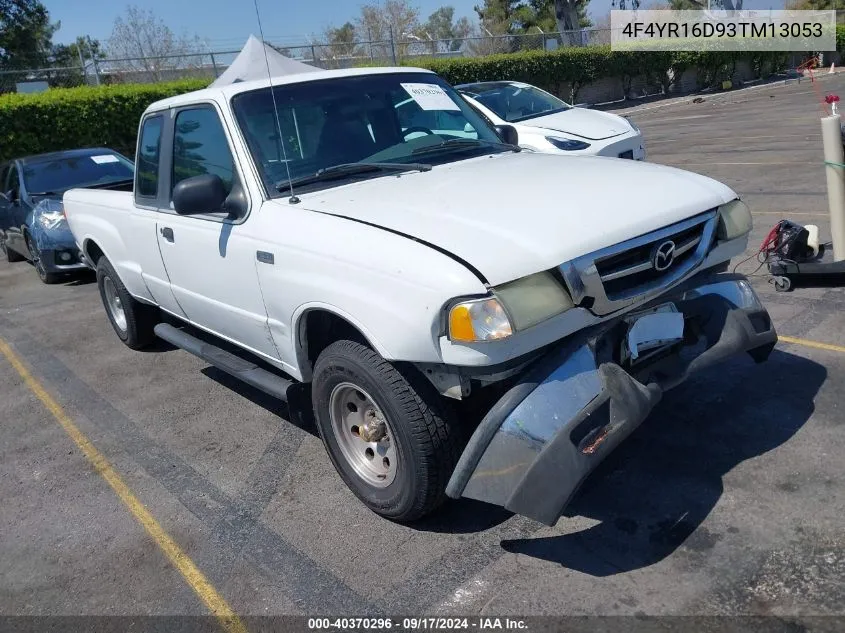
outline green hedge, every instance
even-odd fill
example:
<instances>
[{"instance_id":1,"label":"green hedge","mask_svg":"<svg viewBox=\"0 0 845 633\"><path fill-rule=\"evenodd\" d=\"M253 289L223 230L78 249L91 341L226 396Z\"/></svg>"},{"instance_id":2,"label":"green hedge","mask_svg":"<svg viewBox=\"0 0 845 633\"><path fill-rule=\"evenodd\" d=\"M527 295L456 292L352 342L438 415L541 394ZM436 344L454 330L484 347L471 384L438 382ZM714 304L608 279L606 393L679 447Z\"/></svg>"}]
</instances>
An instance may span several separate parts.
<instances>
[{"instance_id":1,"label":"green hedge","mask_svg":"<svg viewBox=\"0 0 845 633\"><path fill-rule=\"evenodd\" d=\"M457 58L432 60L423 58L407 62L435 71L452 84L500 80L515 80L537 85L572 101L576 99L578 91L586 84L605 78L618 78L626 90L635 76L646 76L654 83L668 89L672 84L667 71L672 70L675 78L691 67L700 70L699 82L701 87L711 85L731 76L738 62L747 61L759 77L780 69L786 64L788 54L779 52L674 52L668 51L654 52L612 51L609 46L574 49L562 49L552 52L532 51L475 58Z\"/></svg>"},{"instance_id":2,"label":"green hedge","mask_svg":"<svg viewBox=\"0 0 845 633\"><path fill-rule=\"evenodd\" d=\"M55 89L39 94L0 94L0 161L19 156L79 147L104 146L126 153L131 157L134 153L137 129L142 112L154 101L208 86L208 80L191 80L168 83L154 84L120 85Z\"/></svg>"}]
</instances>

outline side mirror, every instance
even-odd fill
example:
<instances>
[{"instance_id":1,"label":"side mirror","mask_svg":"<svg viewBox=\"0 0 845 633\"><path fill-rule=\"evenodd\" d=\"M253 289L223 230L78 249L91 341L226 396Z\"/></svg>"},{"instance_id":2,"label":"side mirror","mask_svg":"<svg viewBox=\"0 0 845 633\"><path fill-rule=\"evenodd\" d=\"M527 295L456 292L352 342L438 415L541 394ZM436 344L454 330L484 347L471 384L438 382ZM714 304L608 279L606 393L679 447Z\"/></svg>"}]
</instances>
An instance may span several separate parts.
<instances>
[{"instance_id":1,"label":"side mirror","mask_svg":"<svg viewBox=\"0 0 845 633\"><path fill-rule=\"evenodd\" d=\"M510 125L497 125L495 129L502 140L506 143L512 145L519 145L519 138L518 133L515 127Z\"/></svg>"},{"instance_id":2,"label":"side mirror","mask_svg":"<svg viewBox=\"0 0 845 633\"><path fill-rule=\"evenodd\" d=\"M205 174L191 177L181 181L174 187L172 197L175 211L181 215L188 215L221 211L227 197L224 184L221 178L214 174Z\"/></svg>"}]
</instances>

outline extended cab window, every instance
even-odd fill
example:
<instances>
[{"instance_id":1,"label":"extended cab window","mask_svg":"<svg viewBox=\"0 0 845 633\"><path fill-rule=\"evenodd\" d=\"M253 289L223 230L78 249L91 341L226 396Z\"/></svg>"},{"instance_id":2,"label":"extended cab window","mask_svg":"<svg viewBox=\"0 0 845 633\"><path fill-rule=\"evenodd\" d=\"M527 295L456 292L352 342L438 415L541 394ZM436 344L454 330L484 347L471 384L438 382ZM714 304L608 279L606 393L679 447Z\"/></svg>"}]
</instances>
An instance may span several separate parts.
<instances>
[{"instance_id":1,"label":"extended cab window","mask_svg":"<svg viewBox=\"0 0 845 633\"><path fill-rule=\"evenodd\" d=\"M146 119L143 124L139 141L136 170L136 189L137 195L145 197L156 197L158 193L158 179L160 147L162 128L162 116L154 116Z\"/></svg>"},{"instance_id":2,"label":"extended cab window","mask_svg":"<svg viewBox=\"0 0 845 633\"><path fill-rule=\"evenodd\" d=\"M234 162L223 126L216 111L210 105L181 110L176 116L173 155L173 164L172 187L187 178L205 174L216 174L223 182L227 193L231 191L234 175Z\"/></svg>"}]
</instances>

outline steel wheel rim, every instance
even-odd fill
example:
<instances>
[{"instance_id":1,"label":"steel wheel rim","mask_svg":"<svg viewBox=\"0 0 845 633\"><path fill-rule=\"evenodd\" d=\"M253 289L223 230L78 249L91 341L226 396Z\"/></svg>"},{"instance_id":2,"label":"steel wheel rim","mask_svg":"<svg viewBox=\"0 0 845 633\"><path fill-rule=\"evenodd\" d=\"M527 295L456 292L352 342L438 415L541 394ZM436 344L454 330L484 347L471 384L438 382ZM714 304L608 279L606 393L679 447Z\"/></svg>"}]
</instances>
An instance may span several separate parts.
<instances>
[{"instance_id":1,"label":"steel wheel rim","mask_svg":"<svg viewBox=\"0 0 845 633\"><path fill-rule=\"evenodd\" d=\"M358 476L370 485L380 488L388 487L395 479L398 463L394 435L385 415L369 394L358 386L344 381L333 388L329 401L329 408L333 433L344 458Z\"/></svg>"},{"instance_id":2,"label":"steel wheel rim","mask_svg":"<svg viewBox=\"0 0 845 633\"><path fill-rule=\"evenodd\" d=\"M125 312L119 295L116 286L109 276L105 276L103 282L103 290L106 306L114 322L122 333L126 333L127 324Z\"/></svg>"}]
</instances>

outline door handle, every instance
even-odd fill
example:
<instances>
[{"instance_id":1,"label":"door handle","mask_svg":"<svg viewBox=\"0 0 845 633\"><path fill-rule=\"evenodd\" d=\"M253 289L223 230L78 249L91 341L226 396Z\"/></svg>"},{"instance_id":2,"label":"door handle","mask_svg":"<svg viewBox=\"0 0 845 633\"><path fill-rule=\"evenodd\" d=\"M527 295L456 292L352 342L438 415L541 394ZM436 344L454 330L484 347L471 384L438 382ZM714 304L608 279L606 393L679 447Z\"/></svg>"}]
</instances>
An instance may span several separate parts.
<instances>
[{"instance_id":1,"label":"door handle","mask_svg":"<svg viewBox=\"0 0 845 633\"><path fill-rule=\"evenodd\" d=\"M174 234L172 228L168 227L162 227L160 230L161 235L169 242L174 242Z\"/></svg>"}]
</instances>

